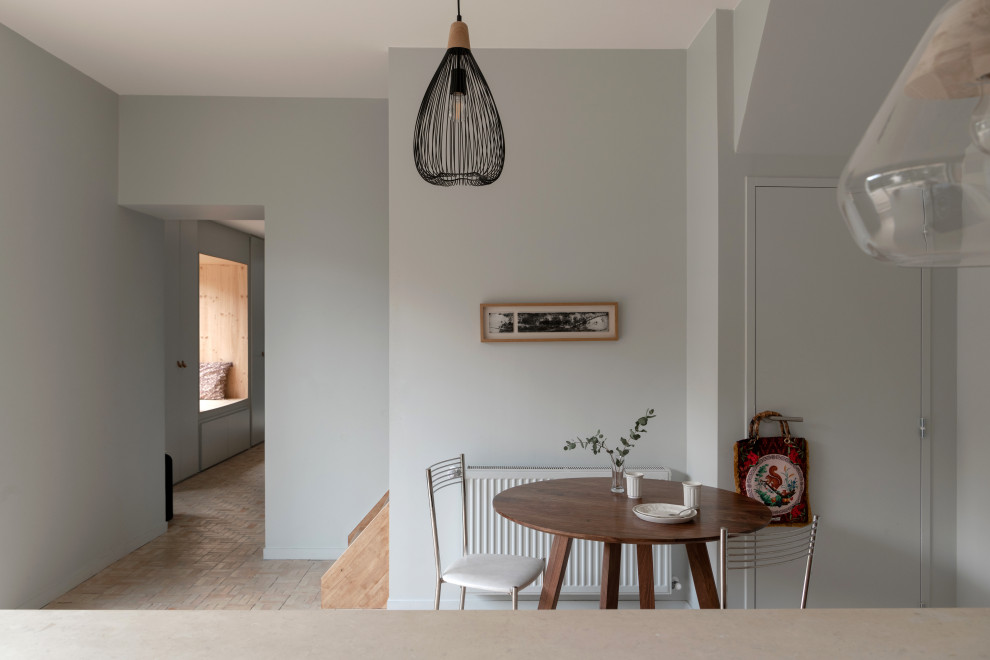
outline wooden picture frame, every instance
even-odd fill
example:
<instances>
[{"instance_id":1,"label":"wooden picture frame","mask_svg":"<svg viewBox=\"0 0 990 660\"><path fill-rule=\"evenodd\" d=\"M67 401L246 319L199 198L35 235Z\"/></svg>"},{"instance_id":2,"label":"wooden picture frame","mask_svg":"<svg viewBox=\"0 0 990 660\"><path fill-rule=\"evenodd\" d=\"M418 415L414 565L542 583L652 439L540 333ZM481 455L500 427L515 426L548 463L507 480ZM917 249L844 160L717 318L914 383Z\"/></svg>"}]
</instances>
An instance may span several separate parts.
<instances>
[{"instance_id":1,"label":"wooden picture frame","mask_svg":"<svg viewBox=\"0 0 990 660\"><path fill-rule=\"evenodd\" d=\"M613 341L618 339L618 302L613 302L599 303L484 303L480 305L481 342L581 341Z\"/></svg>"}]
</instances>

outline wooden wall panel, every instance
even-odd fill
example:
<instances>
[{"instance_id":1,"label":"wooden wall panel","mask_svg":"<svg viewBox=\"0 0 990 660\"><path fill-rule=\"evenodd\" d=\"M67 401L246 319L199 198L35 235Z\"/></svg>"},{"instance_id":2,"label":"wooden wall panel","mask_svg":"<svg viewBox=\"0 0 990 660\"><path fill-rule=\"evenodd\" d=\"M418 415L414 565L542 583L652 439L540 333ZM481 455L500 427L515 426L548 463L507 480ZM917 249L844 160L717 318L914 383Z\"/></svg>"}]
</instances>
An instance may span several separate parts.
<instances>
[{"instance_id":1,"label":"wooden wall panel","mask_svg":"<svg viewBox=\"0 0 990 660\"><path fill-rule=\"evenodd\" d=\"M226 398L248 398L248 329L249 325L248 306L248 282L247 265L200 254L200 362L228 361L234 363L228 375Z\"/></svg>"}]
</instances>

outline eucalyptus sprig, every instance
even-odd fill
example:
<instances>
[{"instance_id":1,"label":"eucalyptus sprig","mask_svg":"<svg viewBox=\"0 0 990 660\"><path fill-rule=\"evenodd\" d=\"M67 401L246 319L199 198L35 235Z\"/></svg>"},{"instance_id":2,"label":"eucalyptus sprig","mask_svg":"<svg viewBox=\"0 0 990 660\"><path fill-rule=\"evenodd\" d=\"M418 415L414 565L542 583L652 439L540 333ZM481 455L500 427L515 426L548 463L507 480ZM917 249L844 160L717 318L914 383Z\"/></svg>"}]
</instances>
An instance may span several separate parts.
<instances>
[{"instance_id":1,"label":"eucalyptus sprig","mask_svg":"<svg viewBox=\"0 0 990 660\"><path fill-rule=\"evenodd\" d=\"M620 445L610 449L606 444L607 440L599 429L596 433L585 439L579 437L572 441L565 441L564 450L572 450L578 447L590 449L595 456L603 451L608 454L610 460L616 468L621 468L624 464L625 458L643 433L647 432L645 428L649 420L655 417L654 409L648 409L645 415L637 419L629 432L628 437L620 437Z\"/></svg>"}]
</instances>

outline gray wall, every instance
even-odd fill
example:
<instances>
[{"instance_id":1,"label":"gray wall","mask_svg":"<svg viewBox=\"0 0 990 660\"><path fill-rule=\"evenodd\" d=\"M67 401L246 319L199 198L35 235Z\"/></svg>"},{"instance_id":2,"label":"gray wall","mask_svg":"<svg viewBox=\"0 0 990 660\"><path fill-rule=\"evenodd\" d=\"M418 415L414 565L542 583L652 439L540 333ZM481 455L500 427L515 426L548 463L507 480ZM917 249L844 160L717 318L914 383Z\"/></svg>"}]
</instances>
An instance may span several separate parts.
<instances>
[{"instance_id":1,"label":"gray wall","mask_svg":"<svg viewBox=\"0 0 990 660\"><path fill-rule=\"evenodd\" d=\"M121 97L120 102L120 201L126 205L223 204L263 205L265 209L266 393L266 558L335 558L346 546L346 535L388 488L387 417L387 342L388 206L386 101L382 100L272 99L184 97Z\"/></svg>"},{"instance_id":2,"label":"gray wall","mask_svg":"<svg viewBox=\"0 0 990 660\"><path fill-rule=\"evenodd\" d=\"M738 145L744 119L747 118L746 110L750 95L750 90L764 38L764 31L771 0L741 0L733 12L733 24L734 114L734 144ZM698 46L697 37L691 48ZM712 22L708 23L711 30Z\"/></svg>"},{"instance_id":3,"label":"gray wall","mask_svg":"<svg viewBox=\"0 0 990 660\"><path fill-rule=\"evenodd\" d=\"M198 252L204 254L246 264L250 263L251 257L250 248L251 236L235 229L209 221L203 221L198 224Z\"/></svg>"},{"instance_id":4,"label":"gray wall","mask_svg":"<svg viewBox=\"0 0 990 660\"><path fill-rule=\"evenodd\" d=\"M717 191L719 187L718 104L716 45L716 23L713 19L704 27L687 52L687 157L687 258L686 353L687 361L686 384L686 418L687 468L692 478L713 485L718 482L718 260L719 211Z\"/></svg>"},{"instance_id":5,"label":"gray wall","mask_svg":"<svg viewBox=\"0 0 990 660\"><path fill-rule=\"evenodd\" d=\"M687 51L686 61L687 145L686 163L687 185L687 223L686 388L686 469L692 479L713 485L718 484L719 448L719 362L718 339L719 262L718 257L719 215L717 191L719 187L718 97L716 23L714 18L708 22ZM693 582L685 579L686 598L697 607ZM715 556L712 552L713 566L717 566Z\"/></svg>"},{"instance_id":6,"label":"gray wall","mask_svg":"<svg viewBox=\"0 0 990 660\"><path fill-rule=\"evenodd\" d=\"M0 25L0 250L0 453L0 530L0 608L38 607L164 531L164 448L162 222L117 207L117 96Z\"/></svg>"},{"instance_id":7,"label":"gray wall","mask_svg":"<svg viewBox=\"0 0 990 660\"><path fill-rule=\"evenodd\" d=\"M746 108L744 117L735 117L734 128L739 151L744 153L801 155L824 154L847 158L866 130L859 124L872 118L935 14L946 3L942 0L772 0L767 8L766 0L742 0L733 17L739 21L735 51L740 57L736 89L747 96L736 99L736 109ZM752 37L764 23L762 40L757 44ZM752 62L754 46L758 46L755 68ZM747 69L752 79L745 80Z\"/></svg>"},{"instance_id":8,"label":"gray wall","mask_svg":"<svg viewBox=\"0 0 990 660\"><path fill-rule=\"evenodd\" d=\"M683 474L685 463L685 70L685 51L580 51L480 50L475 54L497 101L507 140L506 170L496 184L480 189L433 187L420 180L412 162L412 127L422 95L443 53L439 50L394 49L390 51L390 438L391 538L390 607L432 607L433 564L423 471L428 464L464 452L470 464L607 465L589 452L562 452L563 441L601 429L613 442L649 406L659 415L628 459L629 464L664 464ZM617 342L575 342L484 344L479 341L479 303L618 300L621 336Z\"/></svg>"}]
</instances>

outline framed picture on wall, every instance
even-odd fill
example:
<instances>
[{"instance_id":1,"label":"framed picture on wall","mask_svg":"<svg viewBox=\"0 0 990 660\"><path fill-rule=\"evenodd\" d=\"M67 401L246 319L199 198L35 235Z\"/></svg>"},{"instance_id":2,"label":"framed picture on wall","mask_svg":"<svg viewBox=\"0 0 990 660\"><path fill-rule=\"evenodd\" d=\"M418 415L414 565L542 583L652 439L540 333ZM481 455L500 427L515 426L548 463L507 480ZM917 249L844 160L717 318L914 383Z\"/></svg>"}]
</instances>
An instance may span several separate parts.
<instances>
[{"instance_id":1,"label":"framed picture on wall","mask_svg":"<svg viewBox=\"0 0 990 660\"><path fill-rule=\"evenodd\" d=\"M605 341L618 339L618 327L617 320L618 302L602 303L521 303L481 304L481 342L558 341Z\"/></svg>"}]
</instances>

